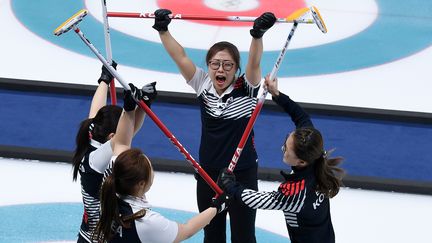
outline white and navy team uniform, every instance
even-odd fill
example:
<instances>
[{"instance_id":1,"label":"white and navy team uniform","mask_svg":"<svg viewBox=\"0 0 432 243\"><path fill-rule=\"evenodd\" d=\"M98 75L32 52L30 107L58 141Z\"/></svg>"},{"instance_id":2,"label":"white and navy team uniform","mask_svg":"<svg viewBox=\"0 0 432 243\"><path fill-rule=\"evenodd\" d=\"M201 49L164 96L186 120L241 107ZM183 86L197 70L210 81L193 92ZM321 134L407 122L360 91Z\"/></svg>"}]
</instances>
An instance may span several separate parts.
<instances>
[{"instance_id":1,"label":"white and navy team uniform","mask_svg":"<svg viewBox=\"0 0 432 243\"><path fill-rule=\"evenodd\" d=\"M99 195L100 189L103 179L104 173L109 163L113 153L110 140L102 144L92 139L91 138L90 145L91 145L88 151L82 160L79 170L81 185L81 191L83 199L84 211L80 229L78 242L92 242L91 240L92 234L96 227L100 213L100 204Z\"/></svg>"},{"instance_id":2,"label":"white and navy team uniform","mask_svg":"<svg viewBox=\"0 0 432 243\"><path fill-rule=\"evenodd\" d=\"M203 69L196 67L196 71L193 77L188 83L196 92L200 106L202 127L199 154L200 165L215 182L221 169L228 166L239 143L251 115L258 101L257 97L260 85L252 86L243 76L239 78L220 95L218 95L209 76ZM255 242L255 221L256 211L238 203L234 203L227 208L230 214L232 242ZM248 188L257 190L257 166L258 159L254 144L254 134L252 130L235 168L234 172L238 180ZM217 215L208 226L204 227L205 235L205 242L225 242L226 211ZM202 178L197 177L197 199L200 212L208 208L215 194Z\"/></svg>"},{"instance_id":3,"label":"white and navy team uniform","mask_svg":"<svg viewBox=\"0 0 432 243\"><path fill-rule=\"evenodd\" d=\"M107 177L111 175L113 170L113 168L115 161L118 156L119 155L113 155L110 160L110 161L105 170L103 176L103 181L105 181Z\"/></svg>"},{"instance_id":4,"label":"white and navy team uniform","mask_svg":"<svg viewBox=\"0 0 432 243\"><path fill-rule=\"evenodd\" d=\"M269 192L261 192L244 188L240 185L233 197L241 201L249 207L256 209L282 210L284 214L287 228L292 243L328 243L335 242L335 237L330 215L330 206L329 199L325 197L322 193L316 191L316 180L314 172L314 163L301 169L293 167L292 174L288 174L281 172L285 179L280 185L277 191ZM314 127L307 113L297 104L284 94L280 93L279 97L273 97L273 100L279 105L283 107L286 112L290 114L291 118L298 128L303 127Z\"/></svg>"},{"instance_id":5,"label":"white and navy team uniform","mask_svg":"<svg viewBox=\"0 0 432 243\"><path fill-rule=\"evenodd\" d=\"M119 196L118 203L120 216L125 216L132 215L143 209L144 211L144 216L136 218L126 226L116 225L115 234L113 238L109 241L110 243L129 242L158 243L173 242L177 236L178 230L178 226L177 222L168 219L156 212L152 211L150 205L145 198L140 198L131 196Z\"/></svg>"},{"instance_id":6,"label":"white and navy team uniform","mask_svg":"<svg viewBox=\"0 0 432 243\"><path fill-rule=\"evenodd\" d=\"M136 214L143 209L145 215L129 222L127 226L115 225L115 234L109 243L127 242L160 243L165 242L173 242L177 236L178 230L178 224L174 221L168 219L158 213L151 210L151 206L145 197L141 198L128 195L117 195L117 202L118 204L120 217L129 216ZM110 161L110 162L105 171L103 176L104 180L111 174L115 161L118 156L113 156Z\"/></svg>"}]
</instances>

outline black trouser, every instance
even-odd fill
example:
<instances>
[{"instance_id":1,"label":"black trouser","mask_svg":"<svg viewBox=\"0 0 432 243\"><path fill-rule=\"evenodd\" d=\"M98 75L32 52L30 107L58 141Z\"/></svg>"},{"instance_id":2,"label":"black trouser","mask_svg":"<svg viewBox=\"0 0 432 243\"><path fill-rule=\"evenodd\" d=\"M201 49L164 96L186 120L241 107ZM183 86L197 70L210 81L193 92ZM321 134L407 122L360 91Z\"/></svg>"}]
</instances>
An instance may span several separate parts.
<instances>
[{"instance_id":1,"label":"black trouser","mask_svg":"<svg viewBox=\"0 0 432 243\"><path fill-rule=\"evenodd\" d=\"M77 243L88 243L88 241L84 239L81 235L82 234L78 234L78 238Z\"/></svg>"},{"instance_id":2,"label":"black trouser","mask_svg":"<svg viewBox=\"0 0 432 243\"><path fill-rule=\"evenodd\" d=\"M255 235L255 226L256 210L250 208L237 201L232 200L228 207L228 212L230 216L231 238L231 243L252 243L256 242ZM227 211L224 211L215 216L211 222L204 229L204 243L226 243L226 219ZM197 186L197 200L199 211L201 212L205 210L209 207L213 197L215 196L215 193L203 179L198 175ZM241 183L245 187L251 189L258 190L257 175L257 167L234 172L237 181ZM203 167L203 168L212 179L216 182L219 174L219 170L207 169Z\"/></svg>"}]
</instances>

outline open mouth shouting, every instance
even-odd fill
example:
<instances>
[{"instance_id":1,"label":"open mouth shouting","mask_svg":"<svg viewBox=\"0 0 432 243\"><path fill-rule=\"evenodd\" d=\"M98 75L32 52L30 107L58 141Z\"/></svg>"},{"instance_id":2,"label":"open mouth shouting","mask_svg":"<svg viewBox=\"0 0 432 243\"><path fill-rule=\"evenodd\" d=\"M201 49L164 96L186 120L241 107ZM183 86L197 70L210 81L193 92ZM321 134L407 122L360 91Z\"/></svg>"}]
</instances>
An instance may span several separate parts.
<instances>
[{"instance_id":1,"label":"open mouth shouting","mask_svg":"<svg viewBox=\"0 0 432 243\"><path fill-rule=\"evenodd\" d=\"M216 78L216 84L219 86L223 86L226 80L226 77L223 75L216 75L215 80Z\"/></svg>"}]
</instances>

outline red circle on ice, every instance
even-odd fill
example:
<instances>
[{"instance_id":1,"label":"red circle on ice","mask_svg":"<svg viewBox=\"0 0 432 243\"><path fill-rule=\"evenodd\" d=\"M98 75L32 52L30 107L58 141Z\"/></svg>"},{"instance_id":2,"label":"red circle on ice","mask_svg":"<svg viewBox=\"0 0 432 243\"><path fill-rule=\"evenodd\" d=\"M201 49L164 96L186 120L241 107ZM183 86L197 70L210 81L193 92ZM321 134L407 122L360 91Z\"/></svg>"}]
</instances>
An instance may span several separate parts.
<instances>
[{"instance_id":1,"label":"red circle on ice","mask_svg":"<svg viewBox=\"0 0 432 243\"><path fill-rule=\"evenodd\" d=\"M191 14L196 15L219 16L259 16L265 12L273 12L277 18L285 18L298 9L306 7L304 0L286 0L270 1L250 0L246 1L234 0L222 0L218 2L221 4L225 3L227 11L221 10L223 9L223 5L218 9L213 8L206 4L205 0L175 1L169 0L157 0L157 5L161 8L170 9L175 14ZM251 26L251 23L245 22L215 21L192 20L191 21L203 24L222 26ZM251 4L252 3L254 8L242 11L245 7L244 4ZM239 11L235 11L235 4L242 5L244 6L238 6Z\"/></svg>"}]
</instances>

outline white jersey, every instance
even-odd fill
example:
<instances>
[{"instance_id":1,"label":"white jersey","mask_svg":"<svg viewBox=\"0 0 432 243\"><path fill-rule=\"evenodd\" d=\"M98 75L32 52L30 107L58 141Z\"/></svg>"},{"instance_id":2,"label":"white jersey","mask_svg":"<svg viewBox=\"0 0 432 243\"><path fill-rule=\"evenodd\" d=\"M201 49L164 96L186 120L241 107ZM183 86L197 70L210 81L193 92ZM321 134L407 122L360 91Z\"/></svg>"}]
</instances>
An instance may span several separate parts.
<instances>
[{"instance_id":1,"label":"white jersey","mask_svg":"<svg viewBox=\"0 0 432 243\"><path fill-rule=\"evenodd\" d=\"M131 215L145 208L145 214L143 217L135 219L129 228L118 226L116 229L116 234L110 242L132 242L155 243L167 243L175 241L178 231L178 223L168 219L156 212L151 210L151 206L148 202L145 197L141 198L130 196L119 196L118 201L120 215Z\"/></svg>"},{"instance_id":2,"label":"white jersey","mask_svg":"<svg viewBox=\"0 0 432 243\"><path fill-rule=\"evenodd\" d=\"M220 95L216 91L212 82L208 74L202 69L196 66L196 71L193 78L187 82L196 92L200 104L201 120L202 124L201 129L201 139L199 153L199 157L200 165L207 169L212 169L219 170L222 168L227 167L234 153L258 101L257 97L260 85L253 86L249 81L245 79L244 75L238 78ZM257 166L258 157L254 144L254 131L252 130L245 144L242 152L242 156L238 159L236 169L241 170L249 169Z\"/></svg>"}]
</instances>

